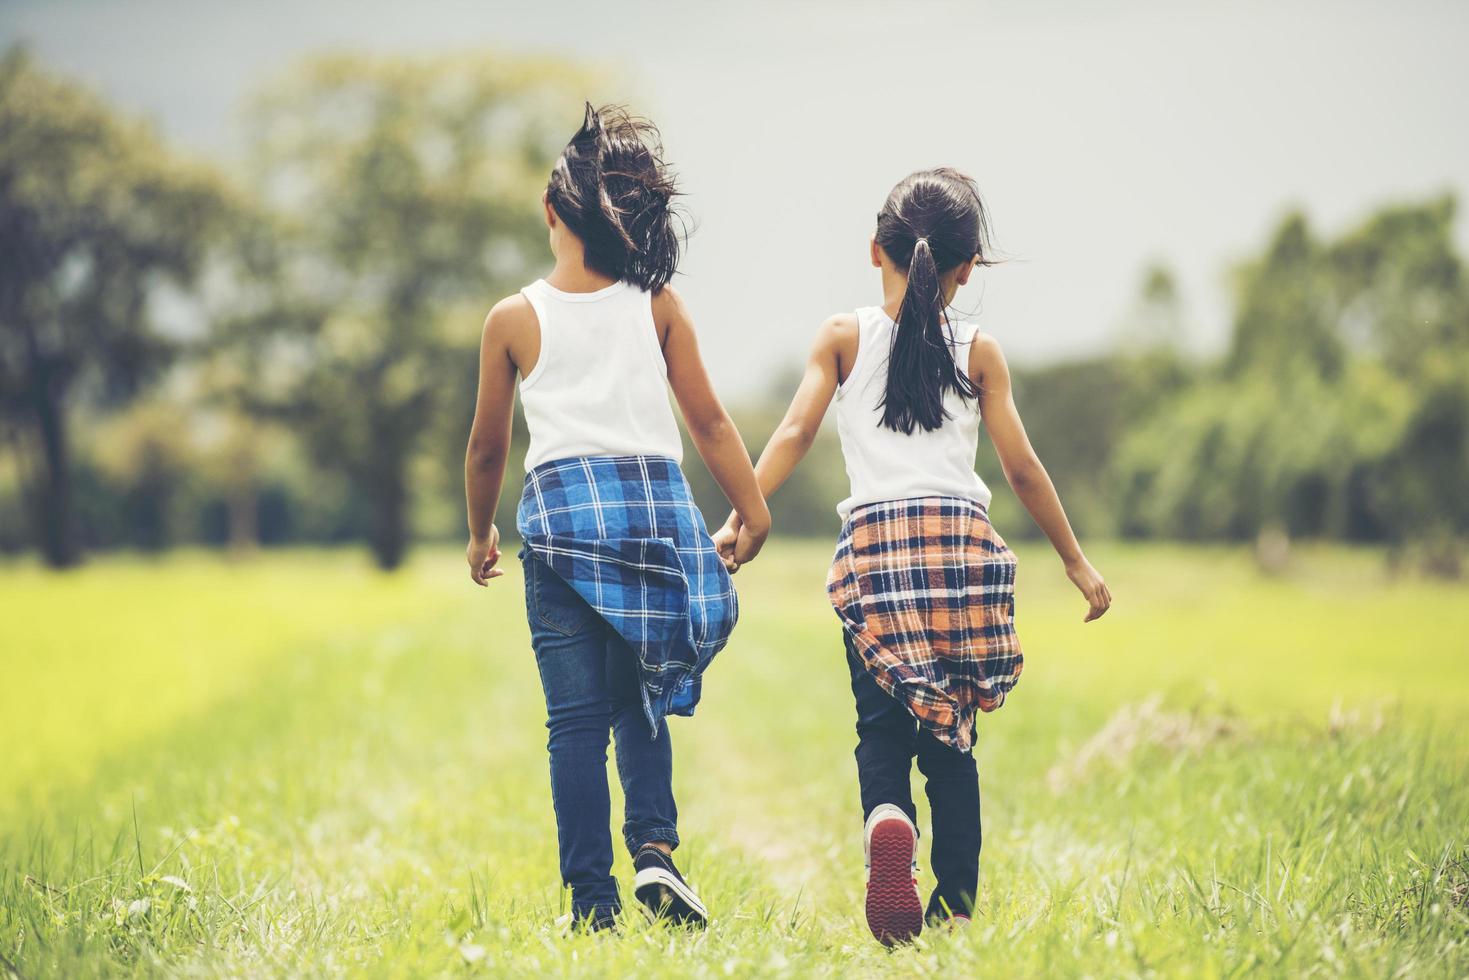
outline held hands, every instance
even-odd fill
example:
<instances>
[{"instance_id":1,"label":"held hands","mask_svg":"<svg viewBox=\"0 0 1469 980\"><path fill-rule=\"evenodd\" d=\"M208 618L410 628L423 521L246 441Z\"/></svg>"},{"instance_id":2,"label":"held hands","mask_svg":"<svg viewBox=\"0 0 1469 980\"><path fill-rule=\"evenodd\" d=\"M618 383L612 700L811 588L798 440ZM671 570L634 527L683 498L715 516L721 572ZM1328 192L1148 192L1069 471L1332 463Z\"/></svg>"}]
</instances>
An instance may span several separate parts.
<instances>
[{"instance_id":1,"label":"held hands","mask_svg":"<svg viewBox=\"0 0 1469 980\"><path fill-rule=\"evenodd\" d=\"M466 554L472 580L479 586L487 586L489 580L503 575L504 571L495 567L501 555L499 547L500 534L496 525L491 524L489 536L483 539L472 537L468 545Z\"/></svg>"},{"instance_id":2,"label":"held hands","mask_svg":"<svg viewBox=\"0 0 1469 980\"><path fill-rule=\"evenodd\" d=\"M740 566L751 561L757 556L769 533L769 527L755 528L741 521L737 513L732 512L726 522L712 537L713 542L728 571L732 574L736 573Z\"/></svg>"},{"instance_id":3,"label":"held hands","mask_svg":"<svg viewBox=\"0 0 1469 980\"><path fill-rule=\"evenodd\" d=\"M741 525L736 514L731 513L725 524L718 529L711 537L716 550L728 571L733 575L738 569L738 565L734 559L734 550L738 537L739 529Z\"/></svg>"},{"instance_id":4,"label":"held hands","mask_svg":"<svg viewBox=\"0 0 1469 980\"><path fill-rule=\"evenodd\" d=\"M1083 556L1071 562L1066 563L1066 572L1069 579L1081 592L1089 604L1089 610L1083 622L1090 622L1099 618L1109 610L1112 599L1110 592L1101 576Z\"/></svg>"}]
</instances>

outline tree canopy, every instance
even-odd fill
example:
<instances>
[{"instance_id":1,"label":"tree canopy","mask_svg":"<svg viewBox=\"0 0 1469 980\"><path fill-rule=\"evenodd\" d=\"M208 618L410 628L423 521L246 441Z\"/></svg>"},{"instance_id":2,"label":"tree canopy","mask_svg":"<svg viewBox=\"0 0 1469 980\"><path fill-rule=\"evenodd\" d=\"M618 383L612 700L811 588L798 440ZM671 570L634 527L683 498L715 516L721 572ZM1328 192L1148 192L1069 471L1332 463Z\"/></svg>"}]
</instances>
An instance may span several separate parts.
<instances>
[{"instance_id":1,"label":"tree canopy","mask_svg":"<svg viewBox=\"0 0 1469 980\"><path fill-rule=\"evenodd\" d=\"M21 433L24 452L36 472L30 504L38 515L39 543L48 562L59 567L74 563L79 556L72 511L70 412L77 399L117 400L125 397L165 365L174 344L160 329L155 299L165 285L187 288L198 272L229 195L214 174L169 152L148 128L120 116L82 88L39 69L23 50L13 49L0 59L0 326L0 402Z\"/></svg>"},{"instance_id":2,"label":"tree canopy","mask_svg":"<svg viewBox=\"0 0 1469 980\"><path fill-rule=\"evenodd\" d=\"M252 132L255 184L273 220L272 259L261 264L266 280L253 305L227 327L227 337L255 346L249 403L262 412L289 419L319 465L342 473L364 489L370 508L369 539L379 564L391 568L400 562L409 539L410 465L447 411L461 449L471 412L479 323L491 298L524 284L545 245L539 198L587 79L558 62L496 57L437 57L382 59L339 55L312 60L271 87L254 107Z\"/></svg>"}]
</instances>

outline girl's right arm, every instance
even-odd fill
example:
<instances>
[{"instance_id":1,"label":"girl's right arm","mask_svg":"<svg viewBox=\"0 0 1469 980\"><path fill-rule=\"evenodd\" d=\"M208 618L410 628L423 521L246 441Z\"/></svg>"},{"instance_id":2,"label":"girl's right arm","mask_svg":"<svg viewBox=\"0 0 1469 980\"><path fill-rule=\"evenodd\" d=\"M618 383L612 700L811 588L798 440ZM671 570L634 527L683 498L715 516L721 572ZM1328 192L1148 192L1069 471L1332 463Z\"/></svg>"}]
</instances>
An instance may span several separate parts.
<instances>
[{"instance_id":1,"label":"girl's right arm","mask_svg":"<svg viewBox=\"0 0 1469 980\"><path fill-rule=\"evenodd\" d=\"M698 349L697 340L689 314L677 292L667 286L654 297L653 310L660 332L669 383L679 404L691 438L708 469L745 525L734 550L734 560L743 563L755 558L770 531L770 514L756 480L747 447L714 391Z\"/></svg>"},{"instance_id":2,"label":"girl's right arm","mask_svg":"<svg viewBox=\"0 0 1469 980\"><path fill-rule=\"evenodd\" d=\"M1110 592L1102 578L1085 557L1047 472L1031 445L1014 402L1009 371L997 341L986 335L978 335L970 348L970 376L979 384L981 415L1009 483L1019 499L1048 538L1063 561L1068 577L1088 601L1089 609L1084 621L1089 622L1102 616L1111 604Z\"/></svg>"},{"instance_id":3,"label":"girl's right arm","mask_svg":"<svg viewBox=\"0 0 1469 980\"><path fill-rule=\"evenodd\" d=\"M515 378L519 365L533 364L539 353L538 323L528 301L518 294L497 303L486 319L481 340L479 381L474 419L466 453L465 468L466 498L470 540L466 552L472 580L481 587L504 572L495 567L500 556L498 528L492 523L499 499L510 447Z\"/></svg>"},{"instance_id":4,"label":"girl's right arm","mask_svg":"<svg viewBox=\"0 0 1469 980\"><path fill-rule=\"evenodd\" d=\"M829 319L822 324L801 381L786 414L763 450L755 470L761 494L767 499L785 482L810 449L839 384L842 359L846 350L855 346L857 327L855 315L843 314ZM740 515L734 511L713 539L728 564L738 565L733 547L742 531Z\"/></svg>"}]
</instances>

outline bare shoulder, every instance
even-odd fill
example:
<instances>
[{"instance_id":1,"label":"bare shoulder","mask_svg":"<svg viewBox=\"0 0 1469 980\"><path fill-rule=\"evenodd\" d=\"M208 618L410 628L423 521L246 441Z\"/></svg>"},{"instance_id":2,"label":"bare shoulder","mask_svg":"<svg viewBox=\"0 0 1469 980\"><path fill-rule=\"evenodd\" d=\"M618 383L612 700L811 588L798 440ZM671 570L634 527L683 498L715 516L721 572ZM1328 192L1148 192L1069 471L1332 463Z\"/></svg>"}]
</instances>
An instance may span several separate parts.
<instances>
[{"instance_id":1,"label":"bare shoulder","mask_svg":"<svg viewBox=\"0 0 1469 980\"><path fill-rule=\"evenodd\" d=\"M977 331L970 347L969 360L969 371L971 379L994 379L1008 376L1008 368L998 340L990 334Z\"/></svg>"},{"instance_id":2,"label":"bare shoulder","mask_svg":"<svg viewBox=\"0 0 1469 980\"><path fill-rule=\"evenodd\" d=\"M836 357L843 379L854 361L858 351L860 331L858 318L855 313L846 312L833 315L824 320L818 330L813 354L832 356Z\"/></svg>"},{"instance_id":3,"label":"bare shoulder","mask_svg":"<svg viewBox=\"0 0 1469 980\"><path fill-rule=\"evenodd\" d=\"M539 322L533 306L523 295L516 293L496 303L486 317L481 340L481 358L488 364L490 359L502 357L524 376L528 375L540 356L540 336Z\"/></svg>"},{"instance_id":4,"label":"bare shoulder","mask_svg":"<svg viewBox=\"0 0 1469 980\"><path fill-rule=\"evenodd\" d=\"M861 331L856 324L856 313L838 313L821 320L821 326L817 330L817 339L815 343L814 354L829 353L844 358L849 365L856 354L856 342Z\"/></svg>"},{"instance_id":5,"label":"bare shoulder","mask_svg":"<svg viewBox=\"0 0 1469 980\"><path fill-rule=\"evenodd\" d=\"M661 322L666 322L676 316L687 316L687 308L680 292L673 285L669 284L662 287L652 294L652 307L655 319Z\"/></svg>"},{"instance_id":6,"label":"bare shoulder","mask_svg":"<svg viewBox=\"0 0 1469 980\"><path fill-rule=\"evenodd\" d=\"M671 329L692 329L692 319L683 298L677 289L670 284L662 287L652 294L651 302L653 319L660 345L666 344Z\"/></svg>"},{"instance_id":7,"label":"bare shoulder","mask_svg":"<svg viewBox=\"0 0 1469 980\"><path fill-rule=\"evenodd\" d=\"M845 312L833 315L824 320L819 329L818 336L834 341L849 339L855 340L859 332L858 318L855 313Z\"/></svg>"},{"instance_id":8,"label":"bare shoulder","mask_svg":"<svg viewBox=\"0 0 1469 980\"><path fill-rule=\"evenodd\" d=\"M486 337L508 342L524 334L525 331L538 329L538 321L532 305L522 294L516 293L501 300L491 308L484 324L484 333Z\"/></svg>"},{"instance_id":9,"label":"bare shoulder","mask_svg":"<svg viewBox=\"0 0 1469 980\"><path fill-rule=\"evenodd\" d=\"M813 362L819 361L836 370L837 382L844 382L849 374L858 353L860 330L856 313L844 312L829 317L819 326L811 357Z\"/></svg>"}]
</instances>

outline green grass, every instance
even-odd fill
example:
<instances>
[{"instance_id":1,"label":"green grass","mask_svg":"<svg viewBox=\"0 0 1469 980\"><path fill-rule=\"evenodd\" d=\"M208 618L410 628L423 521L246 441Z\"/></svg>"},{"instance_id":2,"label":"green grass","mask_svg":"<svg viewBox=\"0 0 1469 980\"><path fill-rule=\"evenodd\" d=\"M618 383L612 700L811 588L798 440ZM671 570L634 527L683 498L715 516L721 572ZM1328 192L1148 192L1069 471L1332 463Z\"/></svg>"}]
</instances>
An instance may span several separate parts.
<instances>
[{"instance_id":1,"label":"green grass","mask_svg":"<svg viewBox=\"0 0 1469 980\"><path fill-rule=\"evenodd\" d=\"M1043 546L1021 545L1020 625L1029 658L1025 677L1003 711L983 718L979 750L986 817L979 917L972 929L887 953L865 933L850 699L834 619L823 597L827 545L778 545L739 575L745 619L711 673L698 717L674 721L683 863L717 918L706 934L690 935L629 918L620 937L561 937L552 922L566 907L557 879L540 694L527 643L517 565L487 592L472 588L454 551L425 554L403 574L376 576L356 554L272 553L241 564L206 555L100 562L58 578L21 565L0 568L0 975L470 975L1187 975L1279 974L1465 976L1469 963L1469 593L1463 586L1386 578L1378 556L1338 549L1304 553L1283 579L1262 578L1237 551L1172 548L1099 550L1118 604L1103 622L1082 627L1081 606Z\"/></svg>"}]
</instances>

